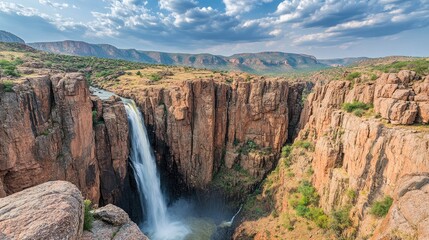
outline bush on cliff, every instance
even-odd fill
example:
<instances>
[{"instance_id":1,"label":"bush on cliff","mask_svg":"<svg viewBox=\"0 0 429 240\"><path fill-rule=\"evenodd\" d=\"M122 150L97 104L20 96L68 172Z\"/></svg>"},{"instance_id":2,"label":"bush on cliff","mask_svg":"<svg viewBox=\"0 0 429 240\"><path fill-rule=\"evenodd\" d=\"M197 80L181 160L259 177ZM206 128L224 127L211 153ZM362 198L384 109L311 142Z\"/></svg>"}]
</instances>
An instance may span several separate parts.
<instances>
[{"instance_id":1,"label":"bush on cliff","mask_svg":"<svg viewBox=\"0 0 429 240\"><path fill-rule=\"evenodd\" d=\"M294 148L295 147L302 148L310 151L314 151L314 146L311 142L302 140L298 140L293 143Z\"/></svg>"},{"instance_id":2,"label":"bush on cliff","mask_svg":"<svg viewBox=\"0 0 429 240\"><path fill-rule=\"evenodd\" d=\"M94 219L93 213L91 212L92 208L91 205L91 201L87 199L85 200L84 201L84 230L86 230L88 231L92 229L92 226Z\"/></svg>"},{"instance_id":3,"label":"bush on cliff","mask_svg":"<svg viewBox=\"0 0 429 240\"><path fill-rule=\"evenodd\" d=\"M14 82L9 80L5 80L1 83L3 84L3 88L5 92L13 92L13 90Z\"/></svg>"},{"instance_id":4,"label":"bush on cliff","mask_svg":"<svg viewBox=\"0 0 429 240\"><path fill-rule=\"evenodd\" d=\"M353 72L349 74L348 74L346 78L348 80L353 80L360 77L361 75L361 73L359 72Z\"/></svg>"},{"instance_id":5,"label":"bush on cliff","mask_svg":"<svg viewBox=\"0 0 429 240\"><path fill-rule=\"evenodd\" d=\"M383 200L374 202L371 208L370 213L376 216L377 217L382 217L386 216L393 202L393 200L390 196L386 196Z\"/></svg>"},{"instance_id":6,"label":"bush on cliff","mask_svg":"<svg viewBox=\"0 0 429 240\"><path fill-rule=\"evenodd\" d=\"M17 59L13 61L1 60L0 61L0 68L2 75L16 77L20 76L16 68L17 66L23 63L21 59L17 58Z\"/></svg>"},{"instance_id":7,"label":"bush on cliff","mask_svg":"<svg viewBox=\"0 0 429 240\"><path fill-rule=\"evenodd\" d=\"M372 104L367 104L362 102L354 101L350 103L345 103L343 104L343 108L346 112L350 112L361 111L359 112L365 111L373 107Z\"/></svg>"}]
</instances>

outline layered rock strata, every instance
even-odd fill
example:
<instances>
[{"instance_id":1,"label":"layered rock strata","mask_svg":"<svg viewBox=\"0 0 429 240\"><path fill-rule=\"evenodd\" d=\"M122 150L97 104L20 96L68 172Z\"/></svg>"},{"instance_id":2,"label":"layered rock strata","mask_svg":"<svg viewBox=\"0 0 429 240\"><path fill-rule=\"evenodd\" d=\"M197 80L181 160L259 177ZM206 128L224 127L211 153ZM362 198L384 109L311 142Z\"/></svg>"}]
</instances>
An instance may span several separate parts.
<instances>
[{"instance_id":1,"label":"layered rock strata","mask_svg":"<svg viewBox=\"0 0 429 240\"><path fill-rule=\"evenodd\" d=\"M148 86L141 92L119 92L119 94L134 99L142 110L157 157L161 165L165 165L170 172L175 174L185 187L203 189L207 187L222 165L228 167L239 166L249 172L252 176L261 180L266 173L272 169L279 151L288 138L288 129L291 116L295 121L301 109L300 103L287 101L290 92L297 96L301 94L303 87L298 83L292 84L285 81L278 81L264 80L247 82L243 80L230 83L220 82L212 80L195 80L180 82L171 86ZM256 155L256 149L265 151L259 151Z\"/></svg>"},{"instance_id":2,"label":"layered rock strata","mask_svg":"<svg viewBox=\"0 0 429 240\"><path fill-rule=\"evenodd\" d=\"M395 193L395 189L402 184L403 179L416 174L429 172L429 133L422 127L403 127L390 125L384 120L394 124L426 123L425 117L426 111L424 107L429 101L423 101L423 95L427 95L425 86L427 78L420 80L416 78L414 72L402 71L398 74L384 74L374 83L363 83L352 86L351 82L343 81L334 81L316 86L313 93L308 96L308 100L302 114L301 123L302 128L299 138L314 141L315 147L312 164L314 170L313 183L320 195L320 205L327 212L344 207L351 202L348 192L352 191L356 194L353 200L350 215L358 229L358 238L364 238L370 236L378 227L381 221L369 213L370 207L375 201L387 196L393 196L396 206L402 206L405 198ZM359 101L367 103L374 103L374 116L367 116L359 117L341 110L343 102ZM395 214L400 210L391 210L390 215ZM398 104L403 104L408 107L394 107ZM413 226L417 226L415 222L409 222ZM386 225L399 224L390 222Z\"/></svg>"},{"instance_id":3,"label":"layered rock strata","mask_svg":"<svg viewBox=\"0 0 429 240\"><path fill-rule=\"evenodd\" d=\"M97 104L93 104L87 83L83 75L79 73L69 73L51 74L47 73L17 80L12 92L0 90L0 143L0 198L38 184L52 180L66 180L75 184L82 192L85 198L89 198L95 203L99 203L101 198L103 203L115 202L120 192L120 186L126 175L126 171L128 151L128 125L124 107L116 101L102 103L98 100L93 101Z\"/></svg>"}]
</instances>

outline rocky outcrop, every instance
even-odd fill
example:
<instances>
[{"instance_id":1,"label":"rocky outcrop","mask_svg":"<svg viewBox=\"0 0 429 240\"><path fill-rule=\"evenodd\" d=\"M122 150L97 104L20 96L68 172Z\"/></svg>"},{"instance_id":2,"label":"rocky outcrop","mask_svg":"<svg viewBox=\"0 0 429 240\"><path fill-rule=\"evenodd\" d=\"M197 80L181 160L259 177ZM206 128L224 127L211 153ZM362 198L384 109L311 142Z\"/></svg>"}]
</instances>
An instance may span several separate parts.
<instances>
[{"instance_id":1,"label":"rocky outcrop","mask_svg":"<svg viewBox=\"0 0 429 240\"><path fill-rule=\"evenodd\" d=\"M395 191L395 203L391 208L388 214L382 223L375 232L375 233L372 239L429 239L429 210L427 207L429 200L429 175L427 173L422 175L408 175L401 179Z\"/></svg>"},{"instance_id":2,"label":"rocky outcrop","mask_svg":"<svg viewBox=\"0 0 429 240\"><path fill-rule=\"evenodd\" d=\"M277 154L287 139L289 122L288 95L300 83L291 84L286 81L272 81L266 80L247 82L243 80L234 82L230 84L211 80L187 81L166 87L148 86L143 91L135 92L121 92L117 93L134 99L142 110L157 157L161 165L165 165L170 172L180 177L177 182L182 182L185 187L203 189L208 185L223 164L230 168L237 164L247 168L252 169L251 173L256 177L264 176L272 167ZM246 149L248 145L252 148L265 149L267 154L273 153L270 158L247 154L251 149ZM301 110L295 106L296 111Z\"/></svg>"},{"instance_id":3,"label":"rocky outcrop","mask_svg":"<svg viewBox=\"0 0 429 240\"><path fill-rule=\"evenodd\" d=\"M53 75L46 73L41 75L17 80L12 92L0 92L0 148L0 198L38 184L52 180L66 180L75 184L82 192L85 198L89 198L95 203L100 202L100 180L103 203L114 202L118 197L119 192L118 185L124 180L127 162L128 148L127 138L128 128L124 107L115 102L101 104L99 112L105 120L94 128L93 123L93 105L87 83L83 75L79 73L55 74ZM95 143L95 134L100 142Z\"/></svg>"},{"instance_id":4,"label":"rocky outcrop","mask_svg":"<svg viewBox=\"0 0 429 240\"><path fill-rule=\"evenodd\" d=\"M40 239L49 240L60 239L79 240L83 230L83 198L78 188L69 182L59 181L45 183L22 191L0 199L0 239L26 239L31 240Z\"/></svg>"},{"instance_id":5,"label":"rocky outcrop","mask_svg":"<svg viewBox=\"0 0 429 240\"><path fill-rule=\"evenodd\" d=\"M425 94L425 81L417 80L412 72L401 71L397 74L384 75L374 83L365 83L352 86L350 82L342 81L334 81L316 86L313 93L308 96L308 101L301 117L301 126L304 126L300 133L298 138L314 141L315 147L312 163L314 173L312 181L320 196L321 207L327 212L344 207L351 202L348 192L353 192L352 206L350 216L358 229L357 235L359 239L370 235L382 221L369 214L369 208L375 201L387 196L395 196L395 191L406 176L429 172L429 159L427 154L429 150L429 133L423 129L394 127L385 124L375 117L360 117L340 110L344 102L360 101L367 103L374 103L374 111L380 113L382 118L396 124L408 124L419 122L419 116L424 115L424 110L414 101L416 92ZM395 203L401 209L407 198L400 197L396 194ZM391 213L392 226L400 223L395 212ZM404 103L407 107L402 108L395 105ZM414 230L418 227L414 222L410 222ZM413 86L412 90L404 86ZM384 105L389 105L385 111Z\"/></svg>"},{"instance_id":6,"label":"rocky outcrop","mask_svg":"<svg viewBox=\"0 0 429 240\"><path fill-rule=\"evenodd\" d=\"M126 212L119 208L111 204L109 204L101 208L94 210L93 212L95 219L93 223L92 229L89 231L84 231L83 235L81 239L86 240L108 239L115 240L149 240L141 231L135 223L131 221Z\"/></svg>"},{"instance_id":7,"label":"rocky outcrop","mask_svg":"<svg viewBox=\"0 0 429 240\"><path fill-rule=\"evenodd\" d=\"M410 125L416 123L429 123L429 117L428 113L429 107L429 79L428 77L421 79L414 71L403 70L398 73L387 73L383 74L373 83L373 82L356 85L349 93L347 97L346 102L358 101L368 103L373 103L375 112L390 123L395 124Z\"/></svg>"}]
</instances>

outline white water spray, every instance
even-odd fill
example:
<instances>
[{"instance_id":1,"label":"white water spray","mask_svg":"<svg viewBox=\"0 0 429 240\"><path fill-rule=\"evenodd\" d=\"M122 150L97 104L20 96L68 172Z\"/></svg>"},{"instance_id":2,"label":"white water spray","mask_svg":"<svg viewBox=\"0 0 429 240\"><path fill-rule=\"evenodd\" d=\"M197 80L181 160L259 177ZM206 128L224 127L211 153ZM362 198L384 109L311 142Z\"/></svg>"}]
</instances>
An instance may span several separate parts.
<instances>
[{"instance_id":1,"label":"white water spray","mask_svg":"<svg viewBox=\"0 0 429 240\"><path fill-rule=\"evenodd\" d=\"M160 182L155 160L144 123L142 115L133 100L123 99L127 114L130 128L131 149L130 160L134 175L136 180L142 206L147 216L147 221L143 226L143 230L148 233L151 239L156 240L180 240L185 238L190 232L187 226L180 222L171 220L168 214L166 203L161 191Z\"/></svg>"}]
</instances>

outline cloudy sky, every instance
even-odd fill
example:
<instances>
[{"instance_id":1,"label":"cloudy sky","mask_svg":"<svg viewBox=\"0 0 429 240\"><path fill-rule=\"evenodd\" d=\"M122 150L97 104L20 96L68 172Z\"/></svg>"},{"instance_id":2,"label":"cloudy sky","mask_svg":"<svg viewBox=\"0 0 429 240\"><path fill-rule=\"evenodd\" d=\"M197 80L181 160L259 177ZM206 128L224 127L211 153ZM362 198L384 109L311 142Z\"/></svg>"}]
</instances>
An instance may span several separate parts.
<instances>
[{"instance_id":1,"label":"cloudy sky","mask_svg":"<svg viewBox=\"0 0 429 240\"><path fill-rule=\"evenodd\" d=\"M203 52L226 55L243 52L278 51L310 54L320 58L363 56L372 57L394 55L429 56L429 0L341 0L161 0L14 0L12 1L0 1L0 29L11 32L23 38L26 42L70 40L80 40L92 43L108 43L121 48L175 52Z\"/></svg>"}]
</instances>

